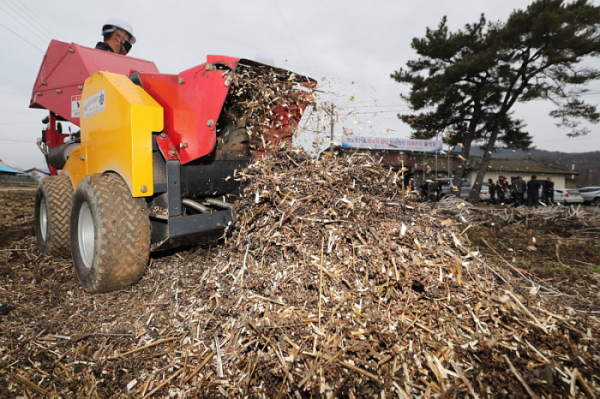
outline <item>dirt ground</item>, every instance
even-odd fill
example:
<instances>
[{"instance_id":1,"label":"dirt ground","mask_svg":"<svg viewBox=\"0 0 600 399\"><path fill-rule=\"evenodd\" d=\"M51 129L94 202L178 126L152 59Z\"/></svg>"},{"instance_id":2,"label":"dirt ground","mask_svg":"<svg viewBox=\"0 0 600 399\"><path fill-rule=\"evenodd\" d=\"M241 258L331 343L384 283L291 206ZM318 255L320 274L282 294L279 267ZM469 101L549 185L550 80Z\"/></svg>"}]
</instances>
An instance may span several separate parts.
<instances>
[{"instance_id":1,"label":"dirt ground","mask_svg":"<svg viewBox=\"0 0 600 399\"><path fill-rule=\"evenodd\" d=\"M575 231L562 236L555 233L537 234L521 226L509 226L502 228L479 227L468 232L471 243L483 252L489 260L500 265L510 263L524 274L534 276L546 285L566 295L560 295L559 303L563 306L567 306L575 311L600 313L600 248L597 237L580 236Z\"/></svg>"},{"instance_id":2,"label":"dirt ground","mask_svg":"<svg viewBox=\"0 0 600 399\"><path fill-rule=\"evenodd\" d=\"M206 278L205 271L220 255L221 243L215 240L196 248L185 249L161 256L154 256L142 281L134 286L115 293L91 296L81 289L70 260L43 257L36 246L33 228L34 188L19 186L0 186L0 364L0 397L41 397L59 394L66 397L151 396L222 396L231 392L218 387L220 354L204 344L190 342L187 338L218 327L219 321L231 311L217 305L228 299L213 294L220 283ZM462 224L459 229L470 250L477 251L499 270L532 283L528 290L546 289L546 317L560 320L565 341L548 336L546 348L555 348L556 352L581 353L579 359L570 359L574 371L571 375L556 373L551 366L517 358L511 362L486 350L477 352L481 362L470 370L454 369L470 389L449 385L442 397L463 397L475 391L486 397L518 397L526 396L527 385L535 386L534 375L549 387L562 385L575 396L597 397L596 387L600 386L599 355L583 355L579 348L597 345L600 312L600 249L597 236L588 234L580 227L569 230L538 229L526 224L504 224L492 221L479 225ZM240 395L259 395L262 386L278 386L291 375L279 363L261 364L257 362L247 372L275 380L255 381L256 387L246 385ZM352 397L352 392L342 390L345 382L364 371L344 362L348 374L333 396ZM208 304L211 312L199 312L193 322L178 315L185 309L194 308L200 302ZM175 353L194 344L196 359L186 357L180 364ZM564 397L565 390L545 388L534 393L544 397ZM355 396L381 396L374 383ZM515 338L539 345L545 338L532 342L531 331ZM267 350L268 344L247 343L257 353ZM424 390L424 397L435 397L436 387L435 383ZM511 387L512 393L494 394L496 386ZM290 341L286 336L274 337L277 348ZM488 376L468 384L469 376L476 372ZM299 390L295 397L320 396L318 390L309 393ZM492 373L493 364L503 364L505 372ZM425 379L404 385L416 389L425 383ZM365 353L374 352L375 344L369 349L368 340L363 342ZM216 360L216 365L208 372L201 367ZM194 382L188 390L173 390L169 386L188 386ZM508 314L495 321L500 324L510 322ZM429 349L443 359L445 350ZM519 383L523 369L532 371ZM398 376L409 371L398 365ZM260 327L261 334L267 335L268 327ZM434 373L442 386L444 377ZM386 358L374 362L386 366ZM510 373L514 365L520 372ZM297 386L310 383L294 381ZM432 364L422 368L436 369ZM249 329L258 328L249 322Z\"/></svg>"}]
</instances>

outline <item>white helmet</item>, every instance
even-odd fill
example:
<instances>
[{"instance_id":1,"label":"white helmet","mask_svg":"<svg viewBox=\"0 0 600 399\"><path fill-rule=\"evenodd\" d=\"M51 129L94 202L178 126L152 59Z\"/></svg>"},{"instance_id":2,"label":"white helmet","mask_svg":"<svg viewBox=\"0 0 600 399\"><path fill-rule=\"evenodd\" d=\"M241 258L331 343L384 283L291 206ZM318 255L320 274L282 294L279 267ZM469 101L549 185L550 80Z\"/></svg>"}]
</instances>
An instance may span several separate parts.
<instances>
[{"instance_id":1,"label":"white helmet","mask_svg":"<svg viewBox=\"0 0 600 399\"><path fill-rule=\"evenodd\" d=\"M131 24L127 21L121 18L116 17L112 17L107 20L102 29L102 34L111 33L109 32L114 32L114 28L118 28L128 33L131 37L130 44L136 44L136 39L133 33L133 28Z\"/></svg>"}]
</instances>

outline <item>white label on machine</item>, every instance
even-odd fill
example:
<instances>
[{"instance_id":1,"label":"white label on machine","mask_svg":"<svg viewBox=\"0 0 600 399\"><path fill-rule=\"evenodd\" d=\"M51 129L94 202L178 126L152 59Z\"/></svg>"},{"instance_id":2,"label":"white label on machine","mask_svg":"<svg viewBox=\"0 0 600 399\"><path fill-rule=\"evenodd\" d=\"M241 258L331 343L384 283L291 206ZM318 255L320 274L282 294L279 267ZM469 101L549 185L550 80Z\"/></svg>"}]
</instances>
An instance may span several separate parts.
<instances>
[{"instance_id":1,"label":"white label on machine","mask_svg":"<svg viewBox=\"0 0 600 399\"><path fill-rule=\"evenodd\" d=\"M82 109L83 115L83 119L90 117L104 111L105 109L105 91L104 89L96 93L83 100Z\"/></svg>"},{"instance_id":2,"label":"white label on machine","mask_svg":"<svg viewBox=\"0 0 600 399\"><path fill-rule=\"evenodd\" d=\"M71 96L71 118L79 118L80 116L80 111L81 95L73 95L75 96Z\"/></svg>"}]
</instances>

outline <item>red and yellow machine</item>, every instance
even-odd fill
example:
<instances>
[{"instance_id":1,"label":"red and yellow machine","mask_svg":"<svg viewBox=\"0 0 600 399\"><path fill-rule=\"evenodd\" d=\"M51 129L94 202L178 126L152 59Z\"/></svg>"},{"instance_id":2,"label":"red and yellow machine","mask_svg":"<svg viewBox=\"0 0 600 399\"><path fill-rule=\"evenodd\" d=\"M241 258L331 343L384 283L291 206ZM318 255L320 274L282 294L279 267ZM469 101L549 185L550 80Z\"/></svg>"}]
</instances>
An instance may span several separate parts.
<instances>
[{"instance_id":1,"label":"red and yellow machine","mask_svg":"<svg viewBox=\"0 0 600 399\"><path fill-rule=\"evenodd\" d=\"M234 174L278 141L290 139L317 83L310 78L249 60L222 56L207 56L207 62L175 75L161 74L152 62L52 40L45 56L33 90L30 107L50 110L39 144L46 157L52 175L41 182L36 196L35 223L37 241L44 255L72 255L76 273L84 288L91 293L112 291L137 282L144 273L150 252L174 248L195 243L205 235L220 234L233 219L229 199L240 187ZM68 121L80 127L80 132L65 135L60 121Z\"/></svg>"}]
</instances>

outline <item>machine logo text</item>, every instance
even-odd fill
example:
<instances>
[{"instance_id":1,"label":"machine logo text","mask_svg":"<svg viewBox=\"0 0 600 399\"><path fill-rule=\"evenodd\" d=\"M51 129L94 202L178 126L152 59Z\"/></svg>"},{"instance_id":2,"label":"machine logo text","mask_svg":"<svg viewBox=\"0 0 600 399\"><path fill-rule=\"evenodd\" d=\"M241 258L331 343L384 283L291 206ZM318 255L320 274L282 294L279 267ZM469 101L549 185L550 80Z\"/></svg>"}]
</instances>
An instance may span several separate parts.
<instances>
[{"instance_id":1,"label":"machine logo text","mask_svg":"<svg viewBox=\"0 0 600 399\"><path fill-rule=\"evenodd\" d=\"M104 89L96 93L83 100L82 109L83 115L83 119L90 117L104 111L106 106L105 101L105 91Z\"/></svg>"}]
</instances>

